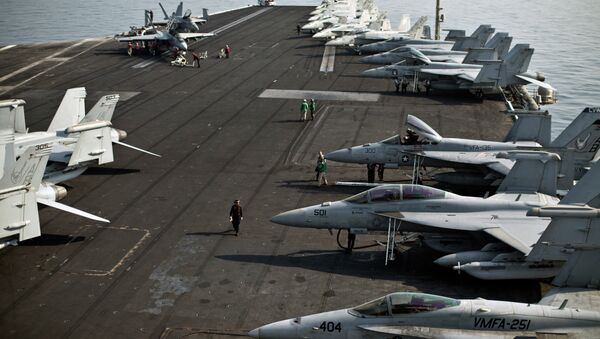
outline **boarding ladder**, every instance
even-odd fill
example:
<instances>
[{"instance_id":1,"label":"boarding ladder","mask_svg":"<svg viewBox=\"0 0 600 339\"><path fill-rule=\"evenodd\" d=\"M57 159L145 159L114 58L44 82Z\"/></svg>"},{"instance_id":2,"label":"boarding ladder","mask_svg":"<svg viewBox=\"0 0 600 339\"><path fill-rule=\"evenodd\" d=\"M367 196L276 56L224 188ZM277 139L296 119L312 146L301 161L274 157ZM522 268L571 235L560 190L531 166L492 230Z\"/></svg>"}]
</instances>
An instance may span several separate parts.
<instances>
[{"instance_id":1,"label":"boarding ladder","mask_svg":"<svg viewBox=\"0 0 600 339\"><path fill-rule=\"evenodd\" d=\"M388 230L386 248L386 253L385 264L387 267L388 261L395 261L395 256L394 252L395 248L395 236L400 225L400 221L399 221L394 218L388 218Z\"/></svg>"},{"instance_id":2,"label":"boarding ladder","mask_svg":"<svg viewBox=\"0 0 600 339\"><path fill-rule=\"evenodd\" d=\"M413 93L419 92L418 91L419 73L418 71L414 73L413 82Z\"/></svg>"},{"instance_id":3,"label":"boarding ladder","mask_svg":"<svg viewBox=\"0 0 600 339\"><path fill-rule=\"evenodd\" d=\"M420 168L424 160L420 155L415 154L413 158L412 179L412 184L419 184L420 174Z\"/></svg>"}]
</instances>

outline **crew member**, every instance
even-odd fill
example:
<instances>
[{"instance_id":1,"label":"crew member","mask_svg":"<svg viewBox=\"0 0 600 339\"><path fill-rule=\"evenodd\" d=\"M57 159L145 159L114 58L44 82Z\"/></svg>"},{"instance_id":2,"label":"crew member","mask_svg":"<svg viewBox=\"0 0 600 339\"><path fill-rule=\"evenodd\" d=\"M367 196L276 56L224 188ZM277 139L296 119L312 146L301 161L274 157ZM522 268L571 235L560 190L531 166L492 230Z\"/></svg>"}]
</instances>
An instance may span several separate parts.
<instances>
[{"instance_id":1,"label":"crew member","mask_svg":"<svg viewBox=\"0 0 600 339\"><path fill-rule=\"evenodd\" d=\"M311 116L311 120L314 120L316 108L316 104L315 99L310 99L309 106Z\"/></svg>"},{"instance_id":2,"label":"crew member","mask_svg":"<svg viewBox=\"0 0 600 339\"><path fill-rule=\"evenodd\" d=\"M406 94L407 92L407 88L409 83L408 82L405 78L403 78L401 83L402 93L402 94Z\"/></svg>"},{"instance_id":3,"label":"crew member","mask_svg":"<svg viewBox=\"0 0 600 339\"><path fill-rule=\"evenodd\" d=\"M374 183L375 179L375 172L376 164L367 164L368 176L368 183Z\"/></svg>"},{"instance_id":4,"label":"crew member","mask_svg":"<svg viewBox=\"0 0 600 339\"><path fill-rule=\"evenodd\" d=\"M300 35L301 31L301 27L300 24L297 24L296 28L297 32L297 35Z\"/></svg>"},{"instance_id":5,"label":"crew member","mask_svg":"<svg viewBox=\"0 0 600 339\"><path fill-rule=\"evenodd\" d=\"M306 99L305 98L301 104L300 110L301 112L301 119L299 119L303 122L307 120L306 119L308 108L308 103Z\"/></svg>"},{"instance_id":6,"label":"crew member","mask_svg":"<svg viewBox=\"0 0 600 339\"><path fill-rule=\"evenodd\" d=\"M427 79L426 81L425 79L424 86L426 91L426 95L429 95L431 88L431 83L429 79Z\"/></svg>"},{"instance_id":7,"label":"crew member","mask_svg":"<svg viewBox=\"0 0 600 339\"><path fill-rule=\"evenodd\" d=\"M355 245L356 234L352 233L349 229L348 232L348 242L346 251L349 253L351 253Z\"/></svg>"},{"instance_id":8,"label":"crew member","mask_svg":"<svg viewBox=\"0 0 600 339\"><path fill-rule=\"evenodd\" d=\"M230 45L226 45L225 48L225 54L226 58L229 58L231 54L231 50L232 51L230 47L228 46Z\"/></svg>"},{"instance_id":9,"label":"crew member","mask_svg":"<svg viewBox=\"0 0 600 339\"><path fill-rule=\"evenodd\" d=\"M395 78L394 81L396 92L397 93L401 92L400 91L400 87L402 83L402 82L399 78ZM403 94L404 92L404 87L403 89Z\"/></svg>"},{"instance_id":10,"label":"crew member","mask_svg":"<svg viewBox=\"0 0 600 339\"><path fill-rule=\"evenodd\" d=\"M378 177L379 181L383 181L385 165L381 163L377 165L377 169Z\"/></svg>"},{"instance_id":11,"label":"crew member","mask_svg":"<svg viewBox=\"0 0 600 339\"><path fill-rule=\"evenodd\" d=\"M242 219L243 221L243 215L242 208L240 204L240 200L236 199L230 210L230 222L231 222L236 233L237 237L239 233L239 226Z\"/></svg>"},{"instance_id":12,"label":"crew member","mask_svg":"<svg viewBox=\"0 0 600 339\"><path fill-rule=\"evenodd\" d=\"M200 59L197 53L193 52L192 51L193 63L198 68L200 68Z\"/></svg>"},{"instance_id":13,"label":"crew member","mask_svg":"<svg viewBox=\"0 0 600 339\"><path fill-rule=\"evenodd\" d=\"M326 173L327 171L327 165L326 160L323 155L321 151L320 154L317 167L318 177L318 186L321 186L323 181L323 183L326 187L328 184Z\"/></svg>"}]
</instances>

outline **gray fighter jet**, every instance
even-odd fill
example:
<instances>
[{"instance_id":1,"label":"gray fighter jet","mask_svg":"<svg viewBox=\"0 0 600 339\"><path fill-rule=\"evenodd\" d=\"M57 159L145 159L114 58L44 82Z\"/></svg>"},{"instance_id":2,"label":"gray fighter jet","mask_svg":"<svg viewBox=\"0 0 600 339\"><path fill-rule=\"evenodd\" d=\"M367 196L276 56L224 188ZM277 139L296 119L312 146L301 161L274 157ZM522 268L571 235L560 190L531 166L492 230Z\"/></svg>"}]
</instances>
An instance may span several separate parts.
<instances>
[{"instance_id":1,"label":"gray fighter jet","mask_svg":"<svg viewBox=\"0 0 600 339\"><path fill-rule=\"evenodd\" d=\"M188 49L187 41L199 39L216 35L213 33L199 33L197 23L205 22L208 17L208 13L206 9L204 11L205 18L192 18L190 9L182 16L182 9L183 3L180 3L176 11L169 17L160 3L159 4L168 22L159 21L155 23L153 20L153 15L151 11L146 11L145 27L139 29L133 28L128 36L116 36L117 41L122 42L142 44L146 48L154 55L158 50L165 49L178 49L184 51ZM157 24L164 25L164 29L157 29ZM131 56L131 48L127 51Z\"/></svg>"},{"instance_id":2,"label":"gray fighter jet","mask_svg":"<svg viewBox=\"0 0 600 339\"><path fill-rule=\"evenodd\" d=\"M594 188L582 187L575 200L568 201L569 205L533 209L528 213L533 216L552 218L550 224L534 247L529 257L560 260L566 261L559 273L552 282L555 287L544 296L538 304L530 304L480 299L470 299L462 300L422 293L410 293L406 292L392 293L356 307L288 319L263 326L251 331L249 335L258 339L315 338L522 338L558 337L581 338L594 338L600 336L600 312L584 310L598 309L600 272L597 268L597 263L600 258L600 210L576 204L599 194L597 184Z\"/></svg>"},{"instance_id":3,"label":"gray fighter jet","mask_svg":"<svg viewBox=\"0 0 600 339\"><path fill-rule=\"evenodd\" d=\"M416 61L422 63L441 62L464 63L474 63L476 56L471 53L472 60L465 57L469 54L467 51L424 48L417 48L409 46L399 47L389 51L364 57L360 61L364 63L375 64L385 64L389 65L398 63L411 64L411 61ZM508 36L508 33L498 32L484 46L485 49L495 50L499 60L503 59L508 52L512 41L512 37Z\"/></svg>"},{"instance_id":4,"label":"gray fighter jet","mask_svg":"<svg viewBox=\"0 0 600 339\"><path fill-rule=\"evenodd\" d=\"M424 41L426 40L420 39L423 35L425 25L427 21L427 16L422 16L408 31L382 30L361 30L353 34L345 35L327 42L325 45L328 46L343 47L345 46L354 48L361 45L378 41L387 40L393 38L404 38L416 41ZM454 45L454 42L443 42L437 41L438 44L442 44L446 43L450 45Z\"/></svg>"},{"instance_id":5,"label":"gray fighter jet","mask_svg":"<svg viewBox=\"0 0 600 339\"><path fill-rule=\"evenodd\" d=\"M169 16L162 5L159 1L159 5L164 15L164 20L153 20L153 14L150 10L146 12L146 19L145 26L149 27L153 25L160 26L166 26L169 24L176 25L175 30L179 32L199 32L199 27L197 26L207 23L209 16L208 9L204 8L202 17L192 16L191 10L187 10L183 14L183 2L180 2L175 12L173 12L171 16Z\"/></svg>"},{"instance_id":6,"label":"gray fighter jet","mask_svg":"<svg viewBox=\"0 0 600 339\"><path fill-rule=\"evenodd\" d=\"M451 266L462 260L463 264L473 264L465 272L482 279L538 279L554 277L562 264L553 260L542 260L533 264L524 261L549 223L548 218L529 218L526 213L530 208L556 205L559 199L555 198L559 156L543 152L509 152L500 156L513 158L518 161L500 186L496 194L488 198L465 197L430 187L418 185L383 185L340 201L328 202L282 213L272 218L273 222L289 226L346 230L350 233L387 232L388 236L387 258L391 259L396 232L421 232L425 244L438 251L453 254L440 260L439 264ZM600 193L600 182L596 179L600 172L600 164L596 164L578 183L579 189L572 189L562 200L563 204L584 205L590 204Z\"/></svg>"},{"instance_id":7,"label":"gray fighter jet","mask_svg":"<svg viewBox=\"0 0 600 339\"><path fill-rule=\"evenodd\" d=\"M545 78L541 73L528 71L528 67L534 51L528 44L516 44L503 60L497 60L497 56L486 59L480 58L475 58L478 64L474 64L439 62L432 62L426 57L421 57L422 65L411 66L400 63L367 70L362 72L362 76L378 78L401 78L406 77L411 78L418 77L418 80L430 80L432 88L440 90L467 90L472 92L491 93L498 93L501 87L512 85L524 85L533 84L554 91L553 87L545 82ZM475 52L485 52L485 50Z\"/></svg>"},{"instance_id":8,"label":"gray fighter jet","mask_svg":"<svg viewBox=\"0 0 600 339\"><path fill-rule=\"evenodd\" d=\"M563 157L572 156L575 167L573 177L578 180L584 174L597 153L600 142L600 108L585 108L558 137L550 142L550 118L548 114L516 112L517 120L502 142L443 137L423 121L412 115L408 115L406 125L412 132L407 136L396 135L379 142L370 143L329 152L324 156L329 160L347 163L372 164L384 164L386 168L411 167L416 170L422 166L429 167L456 168L456 172L441 173L434 176L435 181L452 184L474 185L479 186L498 185L500 179L504 177L513 166L513 162L507 159L497 159L496 154L501 151L520 150L541 150L546 149L561 153ZM567 190L570 186L568 182L561 180L560 187ZM566 149L573 149L572 154L566 154ZM561 168L561 174L569 170Z\"/></svg>"},{"instance_id":9,"label":"gray fighter jet","mask_svg":"<svg viewBox=\"0 0 600 339\"><path fill-rule=\"evenodd\" d=\"M102 97L94 107L86 114L84 100L86 96L85 88L72 88L67 91L47 131L29 132L26 126L23 100L9 100L0 102L0 114L8 114L12 112L15 116L13 123L15 139L14 148L18 157L29 148L42 143L49 143L53 145L48 164L43 173L43 180L36 190L36 202L85 217L97 221L109 222L107 220L57 202L67 196L67 190L58 184L81 175L91 165L110 163L114 160L112 144L118 144L148 154L159 157L158 155L127 144L121 141L126 137L127 133L112 127L111 121L119 96L115 94Z\"/></svg>"}]
</instances>

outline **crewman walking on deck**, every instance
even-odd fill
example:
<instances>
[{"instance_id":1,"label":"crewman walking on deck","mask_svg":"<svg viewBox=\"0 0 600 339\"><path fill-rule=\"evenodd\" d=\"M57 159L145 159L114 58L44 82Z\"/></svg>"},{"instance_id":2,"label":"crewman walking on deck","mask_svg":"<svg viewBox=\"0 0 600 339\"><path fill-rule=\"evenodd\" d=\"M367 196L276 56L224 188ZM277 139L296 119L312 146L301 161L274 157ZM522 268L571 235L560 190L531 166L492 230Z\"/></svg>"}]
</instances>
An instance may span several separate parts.
<instances>
[{"instance_id":1,"label":"crewman walking on deck","mask_svg":"<svg viewBox=\"0 0 600 339\"><path fill-rule=\"evenodd\" d=\"M297 24L296 28L297 32L297 35L300 35L301 31L301 27L300 24Z\"/></svg>"},{"instance_id":2,"label":"crewman walking on deck","mask_svg":"<svg viewBox=\"0 0 600 339\"><path fill-rule=\"evenodd\" d=\"M301 119L299 119L303 122L306 121L307 114L308 108L308 103L306 99L305 98L301 104L300 110L301 112Z\"/></svg>"},{"instance_id":3,"label":"crewman walking on deck","mask_svg":"<svg viewBox=\"0 0 600 339\"><path fill-rule=\"evenodd\" d=\"M379 181L383 181L384 175L385 164L381 163L379 164L377 164L377 172Z\"/></svg>"},{"instance_id":4,"label":"crewman walking on deck","mask_svg":"<svg viewBox=\"0 0 600 339\"><path fill-rule=\"evenodd\" d=\"M315 99L310 99L309 106L311 117L311 121L314 120L316 108L316 104Z\"/></svg>"},{"instance_id":5,"label":"crewman walking on deck","mask_svg":"<svg viewBox=\"0 0 600 339\"><path fill-rule=\"evenodd\" d=\"M225 54L226 58L229 58L231 54L231 49L229 45L226 45L225 48Z\"/></svg>"},{"instance_id":6,"label":"crewman walking on deck","mask_svg":"<svg viewBox=\"0 0 600 339\"><path fill-rule=\"evenodd\" d=\"M323 183L326 187L328 184L327 178L326 174L327 170L327 165L326 160L322 152L320 152L319 155L317 166L316 171L317 169L318 186L321 186Z\"/></svg>"},{"instance_id":7,"label":"crewman walking on deck","mask_svg":"<svg viewBox=\"0 0 600 339\"><path fill-rule=\"evenodd\" d=\"M375 176L376 164L367 164L368 183L374 183L375 179Z\"/></svg>"},{"instance_id":8,"label":"crewman walking on deck","mask_svg":"<svg viewBox=\"0 0 600 339\"><path fill-rule=\"evenodd\" d=\"M197 66L195 67L200 68L200 59L197 53L193 52L192 53L193 61L193 65L191 66Z\"/></svg>"},{"instance_id":9,"label":"crewman walking on deck","mask_svg":"<svg viewBox=\"0 0 600 339\"><path fill-rule=\"evenodd\" d=\"M231 222L236 233L237 237L239 233L239 226L242 219L243 221L243 215L242 208L240 204L240 200L236 199L230 210L230 222Z\"/></svg>"}]
</instances>

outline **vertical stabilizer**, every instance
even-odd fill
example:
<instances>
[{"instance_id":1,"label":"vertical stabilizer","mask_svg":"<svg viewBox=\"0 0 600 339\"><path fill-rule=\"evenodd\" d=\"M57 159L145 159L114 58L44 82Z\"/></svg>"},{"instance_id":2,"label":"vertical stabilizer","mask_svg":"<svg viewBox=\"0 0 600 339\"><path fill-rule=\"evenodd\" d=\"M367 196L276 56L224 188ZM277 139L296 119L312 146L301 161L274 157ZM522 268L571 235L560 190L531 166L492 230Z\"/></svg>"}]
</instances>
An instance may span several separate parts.
<instances>
[{"instance_id":1,"label":"vertical stabilizer","mask_svg":"<svg viewBox=\"0 0 600 339\"><path fill-rule=\"evenodd\" d=\"M113 94L104 96L103 96L85 116L80 122L83 123L95 121L112 121L113 114L120 97L118 94Z\"/></svg>"},{"instance_id":2,"label":"vertical stabilizer","mask_svg":"<svg viewBox=\"0 0 600 339\"><path fill-rule=\"evenodd\" d=\"M456 41L457 38L466 36L466 31L464 30L451 29L447 30L444 30L448 32L445 38L445 41Z\"/></svg>"},{"instance_id":3,"label":"vertical stabilizer","mask_svg":"<svg viewBox=\"0 0 600 339\"><path fill-rule=\"evenodd\" d=\"M600 288L600 271L597 266L600 258L600 210L586 206L565 205L561 205L550 207L536 208L529 211L528 216L552 218L550 223L527 257L527 261L565 261L559 273L554 279L552 285L563 287Z\"/></svg>"},{"instance_id":4,"label":"vertical stabilizer","mask_svg":"<svg viewBox=\"0 0 600 339\"><path fill-rule=\"evenodd\" d=\"M81 87L79 88L72 88L67 90L59 107L48 129L49 132L53 132L63 130L78 123L85 115L85 104L86 92L85 88Z\"/></svg>"},{"instance_id":5,"label":"vertical stabilizer","mask_svg":"<svg viewBox=\"0 0 600 339\"><path fill-rule=\"evenodd\" d=\"M420 38L423 32L423 28L427 21L427 16L421 16L417 21L406 33L409 37L414 38Z\"/></svg>"},{"instance_id":6,"label":"vertical stabilizer","mask_svg":"<svg viewBox=\"0 0 600 339\"><path fill-rule=\"evenodd\" d=\"M478 64L483 61L498 60L498 56L496 50L492 49L484 48L474 48L469 50L462 63L465 64Z\"/></svg>"},{"instance_id":7,"label":"vertical stabilizer","mask_svg":"<svg viewBox=\"0 0 600 339\"><path fill-rule=\"evenodd\" d=\"M557 186L558 168L560 157L554 153L531 151L511 151L509 152L502 152L497 155L498 158L510 159L516 161L512 168L503 180L496 192L534 193L541 193L553 196L556 195Z\"/></svg>"},{"instance_id":8,"label":"vertical stabilizer","mask_svg":"<svg viewBox=\"0 0 600 339\"><path fill-rule=\"evenodd\" d=\"M585 173L586 169L595 158L599 152L600 144L600 107L588 107L583 110L565 129L557 138L552 141L551 146L557 148L569 148L574 150L575 164L575 179L579 179Z\"/></svg>"},{"instance_id":9,"label":"vertical stabilizer","mask_svg":"<svg viewBox=\"0 0 600 339\"><path fill-rule=\"evenodd\" d=\"M511 128L505 137L503 141L507 142L530 141L535 142L545 147L550 146L551 134L551 115L546 111L523 111L515 113L515 120Z\"/></svg>"},{"instance_id":10,"label":"vertical stabilizer","mask_svg":"<svg viewBox=\"0 0 600 339\"><path fill-rule=\"evenodd\" d=\"M508 33L498 32L485 44L485 48L490 48L496 50L499 59L503 59L509 51L512 41L512 37L509 36Z\"/></svg>"}]
</instances>

